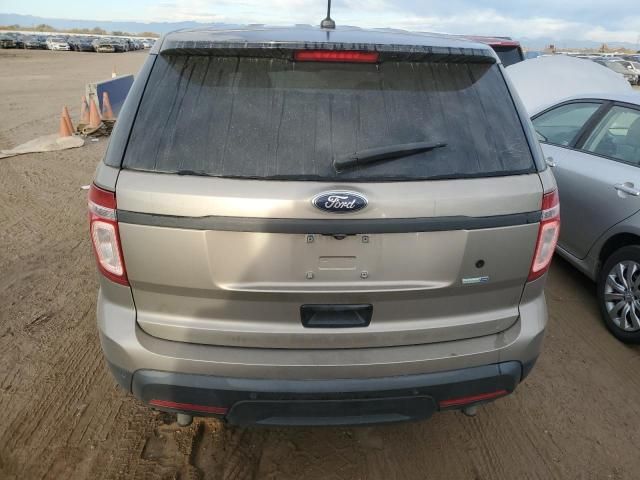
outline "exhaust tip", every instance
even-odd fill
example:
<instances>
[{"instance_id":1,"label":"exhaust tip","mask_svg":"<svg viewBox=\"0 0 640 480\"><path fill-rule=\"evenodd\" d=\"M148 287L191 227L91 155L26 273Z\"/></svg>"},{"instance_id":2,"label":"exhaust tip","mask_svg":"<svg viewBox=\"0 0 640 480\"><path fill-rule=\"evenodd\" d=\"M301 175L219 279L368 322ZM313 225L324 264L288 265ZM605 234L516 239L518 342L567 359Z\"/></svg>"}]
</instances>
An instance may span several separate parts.
<instances>
[{"instance_id":1,"label":"exhaust tip","mask_svg":"<svg viewBox=\"0 0 640 480\"><path fill-rule=\"evenodd\" d=\"M193 421L193 416L186 414L182 413L178 413L177 416L177 424L182 427L186 427L191 425Z\"/></svg>"}]
</instances>

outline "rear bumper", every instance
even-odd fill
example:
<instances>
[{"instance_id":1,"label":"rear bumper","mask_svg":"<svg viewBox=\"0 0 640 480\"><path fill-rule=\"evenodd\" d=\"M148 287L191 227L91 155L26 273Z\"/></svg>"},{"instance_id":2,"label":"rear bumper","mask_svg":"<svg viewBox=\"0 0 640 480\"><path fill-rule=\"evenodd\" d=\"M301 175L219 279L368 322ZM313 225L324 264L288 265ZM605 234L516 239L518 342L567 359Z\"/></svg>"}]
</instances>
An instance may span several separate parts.
<instances>
[{"instance_id":1,"label":"rear bumper","mask_svg":"<svg viewBox=\"0 0 640 480\"><path fill-rule=\"evenodd\" d=\"M323 423L370 423L425 418L441 408L440 402L460 396L485 394L503 390L509 394L531 369L541 350L547 318L546 304L543 291L545 276L525 286L519 308L520 317L511 327L496 334L456 341L394 347L339 349L278 349L223 347L171 341L153 337L138 327L130 289L102 279L98 302L98 326L104 354L121 386L146 403L156 400L226 408L220 415L235 423L292 424L312 423L313 412L329 412L321 417ZM202 414L207 412L157 406L156 408ZM348 415L334 415L335 411L360 412L358 416ZM270 412L264 419L261 412Z\"/></svg>"},{"instance_id":2,"label":"rear bumper","mask_svg":"<svg viewBox=\"0 0 640 480\"><path fill-rule=\"evenodd\" d=\"M486 402L513 392L523 375L523 366L517 361L428 374L362 379L306 380L272 380L219 377L147 370L138 370L132 375L112 366L113 374L126 385L130 380L133 393L137 398L159 410L184 413L199 416L215 416L237 425L345 425L383 423L426 419L438 410L455 409Z\"/></svg>"}]
</instances>

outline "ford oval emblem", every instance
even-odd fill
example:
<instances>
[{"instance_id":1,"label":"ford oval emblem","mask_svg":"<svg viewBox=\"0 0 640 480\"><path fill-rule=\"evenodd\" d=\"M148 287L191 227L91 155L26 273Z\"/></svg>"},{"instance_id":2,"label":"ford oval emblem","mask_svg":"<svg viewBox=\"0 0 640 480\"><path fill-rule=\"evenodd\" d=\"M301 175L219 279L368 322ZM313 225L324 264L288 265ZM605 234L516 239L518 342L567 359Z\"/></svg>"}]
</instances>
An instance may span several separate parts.
<instances>
[{"instance_id":1,"label":"ford oval emblem","mask_svg":"<svg viewBox=\"0 0 640 480\"><path fill-rule=\"evenodd\" d=\"M313 198L312 202L315 207L326 212L340 214L356 212L366 207L368 203L367 199L361 194L355 192L345 191L331 191L327 192L324 192Z\"/></svg>"}]
</instances>

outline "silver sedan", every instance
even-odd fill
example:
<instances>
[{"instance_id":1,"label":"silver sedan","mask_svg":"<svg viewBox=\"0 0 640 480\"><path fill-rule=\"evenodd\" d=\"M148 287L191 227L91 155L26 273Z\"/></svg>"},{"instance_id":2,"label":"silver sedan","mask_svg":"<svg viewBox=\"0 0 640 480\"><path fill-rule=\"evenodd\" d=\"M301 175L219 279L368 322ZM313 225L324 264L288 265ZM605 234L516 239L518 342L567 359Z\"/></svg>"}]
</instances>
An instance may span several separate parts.
<instances>
[{"instance_id":1,"label":"silver sedan","mask_svg":"<svg viewBox=\"0 0 640 480\"><path fill-rule=\"evenodd\" d=\"M548 163L553 169L558 185L562 208L562 227L557 252L597 283L599 305L606 325L617 338L625 342L640 343L640 93L610 93L596 96L583 96L567 99L533 115L532 120Z\"/></svg>"}]
</instances>

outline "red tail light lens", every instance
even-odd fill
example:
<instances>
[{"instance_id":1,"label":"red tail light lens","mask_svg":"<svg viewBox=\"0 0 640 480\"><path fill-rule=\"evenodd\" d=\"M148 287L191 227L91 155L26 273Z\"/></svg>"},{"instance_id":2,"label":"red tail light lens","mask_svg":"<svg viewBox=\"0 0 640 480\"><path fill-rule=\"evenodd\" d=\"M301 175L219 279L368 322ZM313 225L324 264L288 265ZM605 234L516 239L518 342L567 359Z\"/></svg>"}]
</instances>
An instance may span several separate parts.
<instances>
[{"instance_id":1,"label":"red tail light lens","mask_svg":"<svg viewBox=\"0 0 640 480\"><path fill-rule=\"evenodd\" d=\"M299 50L294 53L294 60L302 62L333 62L356 63L377 63L379 58L378 52L350 51L316 50Z\"/></svg>"},{"instance_id":2,"label":"red tail light lens","mask_svg":"<svg viewBox=\"0 0 640 480\"><path fill-rule=\"evenodd\" d=\"M508 391L502 389L497 391L475 395L444 400L440 401L439 404L441 408L445 408L452 407L468 405L474 403L491 400L507 395Z\"/></svg>"},{"instance_id":3,"label":"red tail light lens","mask_svg":"<svg viewBox=\"0 0 640 480\"><path fill-rule=\"evenodd\" d=\"M558 241L560 229L560 206L558 192L555 190L544 195L542 203L542 213L541 222L539 228L535 252L531 266L528 281L534 280L542 276L548 269L550 264Z\"/></svg>"},{"instance_id":4,"label":"red tail light lens","mask_svg":"<svg viewBox=\"0 0 640 480\"><path fill-rule=\"evenodd\" d=\"M151 399L148 404L155 406L174 409L184 411L189 411L225 415L229 409L225 407L211 406L187 403L176 402L172 401L157 399Z\"/></svg>"},{"instance_id":5,"label":"red tail light lens","mask_svg":"<svg viewBox=\"0 0 640 480\"><path fill-rule=\"evenodd\" d=\"M102 189L92 184L89 191L88 204L90 228L90 233L97 264L100 271L106 278L123 285L129 285L123 259L116 213L116 199L114 193Z\"/></svg>"}]
</instances>

